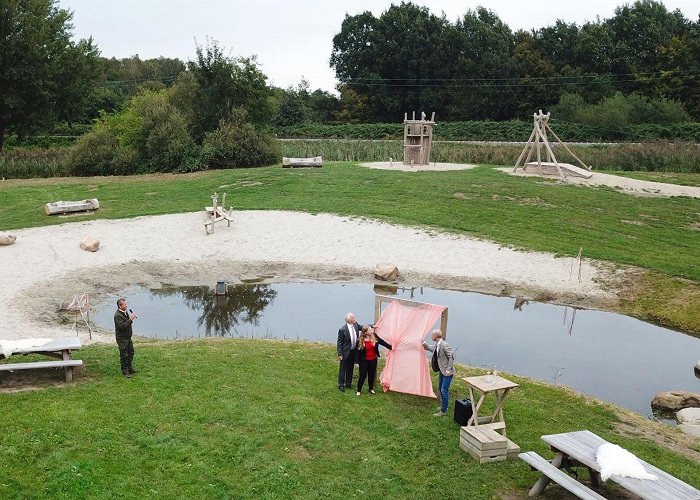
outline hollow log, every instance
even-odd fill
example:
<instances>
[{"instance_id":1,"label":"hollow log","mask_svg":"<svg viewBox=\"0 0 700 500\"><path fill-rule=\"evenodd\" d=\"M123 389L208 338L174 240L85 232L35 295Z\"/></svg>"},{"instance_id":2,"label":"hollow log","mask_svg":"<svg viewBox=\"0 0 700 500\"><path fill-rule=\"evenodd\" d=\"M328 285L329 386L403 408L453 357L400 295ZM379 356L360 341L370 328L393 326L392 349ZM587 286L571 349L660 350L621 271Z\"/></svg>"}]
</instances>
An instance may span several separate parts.
<instances>
[{"instance_id":1,"label":"hollow log","mask_svg":"<svg viewBox=\"0 0 700 500\"><path fill-rule=\"evenodd\" d=\"M73 201L59 201L46 203L45 208L46 215L66 214L64 213L87 211L95 210L99 208L99 203L97 199L85 199L87 200Z\"/></svg>"},{"instance_id":2,"label":"hollow log","mask_svg":"<svg viewBox=\"0 0 700 500\"><path fill-rule=\"evenodd\" d=\"M322 167L323 161L321 156L315 156L317 157L305 158L290 158L284 157L283 160L282 165L284 168L295 167Z\"/></svg>"}]
</instances>

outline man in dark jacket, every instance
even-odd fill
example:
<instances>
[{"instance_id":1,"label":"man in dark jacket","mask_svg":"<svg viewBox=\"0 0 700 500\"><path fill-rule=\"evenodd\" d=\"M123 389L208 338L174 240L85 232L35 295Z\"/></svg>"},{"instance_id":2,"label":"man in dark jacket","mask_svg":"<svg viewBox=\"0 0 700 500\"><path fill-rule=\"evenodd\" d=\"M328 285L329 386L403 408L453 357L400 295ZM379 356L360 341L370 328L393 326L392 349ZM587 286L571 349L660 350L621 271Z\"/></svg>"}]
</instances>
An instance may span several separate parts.
<instances>
[{"instance_id":1,"label":"man in dark jacket","mask_svg":"<svg viewBox=\"0 0 700 500\"><path fill-rule=\"evenodd\" d=\"M132 339L132 325L137 316L128 309L127 299L121 298L117 302L117 310L114 315L115 331L116 342L119 348L121 371L127 378L131 378L133 374L137 372L133 367L134 349Z\"/></svg>"},{"instance_id":2,"label":"man in dark jacket","mask_svg":"<svg viewBox=\"0 0 700 500\"><path fill-rule=\"evenodd\" d=\"M339 360L338 387L341 392L344 392L346 388L352 388L354 365L356 361L357 343L361 327L356 321L355 314L348 312L345 317L345 324L338 330L337 347L337 352Z\"/></svg>"}]
</instances>

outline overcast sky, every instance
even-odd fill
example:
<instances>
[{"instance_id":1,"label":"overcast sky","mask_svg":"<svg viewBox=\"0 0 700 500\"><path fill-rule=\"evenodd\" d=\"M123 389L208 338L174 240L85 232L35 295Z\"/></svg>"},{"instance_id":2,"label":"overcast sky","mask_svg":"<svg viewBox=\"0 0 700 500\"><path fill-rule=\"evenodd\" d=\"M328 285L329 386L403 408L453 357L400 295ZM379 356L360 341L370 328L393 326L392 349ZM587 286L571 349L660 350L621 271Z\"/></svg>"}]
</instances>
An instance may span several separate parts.
<instances>
[{"instance_id":1,"label":"overcast sky","mask_svg":"<svg viewBox=\"0 0 700 500\"><path fill-rule=\"evenodd\" d=\"M59 0L59 5L73 12L74 35L76 39L92 36L104 57L124 58L137 54L142 58L171 57L187 61L195 57L195 43L204 44L207 36L217 41L233 56L257 56L262 72L269 77L268 83L281 87L296 86L304 76L312 89L334 90L336 84L335 75L329 64L333 36L339 32L345 14L355 15L368 10L378 17L394 2L387 0L252 0ZM495 12L513 30L539 28L552 25L558 19L579 24L612 17L617 6L633 2L604 0L567 1L561 0L495 0L471 1L440 0L424 1L416 0L414 4L427 6L436 16L444 13L452 23L479 4ZM668 10L680 9L686 18L696 21L700 12L700 2L696 0L664 0Z\"/></svg>"}]
</instances>

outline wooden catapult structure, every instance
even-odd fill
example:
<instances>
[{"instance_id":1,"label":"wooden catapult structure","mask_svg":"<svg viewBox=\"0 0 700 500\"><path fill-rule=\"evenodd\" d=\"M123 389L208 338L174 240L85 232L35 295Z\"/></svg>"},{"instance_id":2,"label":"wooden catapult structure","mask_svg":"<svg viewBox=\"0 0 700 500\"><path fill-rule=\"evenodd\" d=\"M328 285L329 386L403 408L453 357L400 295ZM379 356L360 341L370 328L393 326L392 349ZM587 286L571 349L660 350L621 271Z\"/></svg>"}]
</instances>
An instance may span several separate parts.
<instances>
[{"instance_id":1,"label":"wooden catapult structure","mask_svg":"<svg viewBox=\"0 0 700 500\"><path fill-rule=\"evenodd\" d=\"M232 216L232 205L227 212L225 209L226 193L223 194L221 206L218 205L218 196L216 192L211 196L213 202L211 207L205 207L210 219L204 223L206 234L213 234L215 225L216 222L227 221L229 228L231 222L234 220Z\"/></svg>"},{"instance_id":2,"label":"wooden catapult structure","mask_svg":"<svg viewBox=\"0 0 700 500\"><path fill-rule=\"evenodd\" d=\"M433 137L433 131L436 125L434 119L436 114L433 112L430 121L426 120L426 114L422 112L420 121L415 119L415 111L410 121L406 112L405 114L404 121L404 157L403 164L412 166L417 165L428 165L430 162L430 153Z\"/></svg>"},{"instance_id":3,"label":"wooden catapult structure","mask_svg":"<svg viewBox=\"0 0 700 500\"><path fill-rule=\"evenodd\" d=\"M520 168L526 171L528 167L538 167L540 173L552 173L556 172L562 182L566 182L566 176L570 175L588 178L592 177L591 167L588 166L574 154L558 136L553 132L548 123L551 113L543 114L540 109L538 113L533 114L534 122L534 128L527 142L514 167L514 173ZM548 131L555 138L557 142L563 146L569 154L578 161L583 168L567 163L558 162L552 150L547 135ZM546 160L542 162L542 146L544 146L546 156ZM538 161L530 161L534 152ZM521 162L524 157L524 161L521 167Z\"/></svg>"}]
</instances>

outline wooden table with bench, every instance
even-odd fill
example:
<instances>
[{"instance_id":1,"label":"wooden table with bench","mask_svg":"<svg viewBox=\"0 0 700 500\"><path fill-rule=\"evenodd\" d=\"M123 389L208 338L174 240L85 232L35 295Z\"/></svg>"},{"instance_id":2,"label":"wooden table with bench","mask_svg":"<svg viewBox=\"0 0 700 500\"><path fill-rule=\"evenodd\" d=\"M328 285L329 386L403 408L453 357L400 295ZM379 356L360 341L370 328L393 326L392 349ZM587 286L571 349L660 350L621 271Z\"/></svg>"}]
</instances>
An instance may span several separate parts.
<instances>
[{"instance_id":1,"label":"wooden table with bench","mask_svg":"<svg viewBox=\"0 0 700 500\"><path fill-rule=\"evenodd\" d=\"M42 361L11 363L0 363L0 371L12 371L28 369L59 368L64 368L66 382L71 382L73 378L73 368L79 366L83 366L83 361L71 358L72 351L81 349L81 343L79 337L66 337L64 338L58 338L48 343L41 345L21 348L13 351L12 355L23 354L21 355L38 354L59 359L55 361Z\"/></svg>"},{"instance_id":2,"label":"wooden table with bench","mask_svg":"<svg viewBox=\"0 0 700 500\"><path fill-rule=\"evenodd\" d=\"M600 488L600 469L596 457L597 447L608 442L589 430L571 432L542 436L542 440L546 442L556 454L551 463L535 452L520 453L519 457L535 469L539 470L542 475L529 492L529 496L540 495L551 481L554 481L578 497L585 499L602 499L606 498L561 470L565 462L587 467L590 473L592 487ZM643 499L654 500L700 500L700 491L680 480L644 461L639 459L646 471L657 476L658 480L638 479L614 475L609 478L626 490Z\"/></svg>"}]
</instances>

